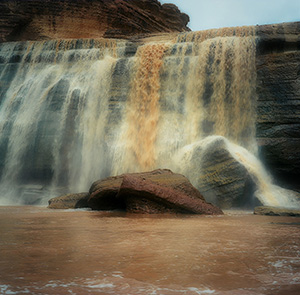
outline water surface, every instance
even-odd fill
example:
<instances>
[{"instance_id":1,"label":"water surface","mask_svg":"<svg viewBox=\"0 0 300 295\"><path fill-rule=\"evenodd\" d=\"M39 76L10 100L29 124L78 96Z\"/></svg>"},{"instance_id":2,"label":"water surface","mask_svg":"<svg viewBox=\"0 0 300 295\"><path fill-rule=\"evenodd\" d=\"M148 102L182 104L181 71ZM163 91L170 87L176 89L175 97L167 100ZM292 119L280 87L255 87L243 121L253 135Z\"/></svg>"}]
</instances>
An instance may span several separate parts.
<instances>
[{"instance_id":1,"label":"water surface","mask_svg":"<svg viewBox=\"0 0 300 295\"><path fill-rule=\"evenodd\" d=\"M111 212L98 212L74 210L51 210L40 207L0 207L0 294L167 294L186 294L190 295L205 294L258 294L277 295L300 294L300 217L279 217L255 216L248 212L228 212L223 216L175 215L139 215Z\"/></svg>"}]
</instances>

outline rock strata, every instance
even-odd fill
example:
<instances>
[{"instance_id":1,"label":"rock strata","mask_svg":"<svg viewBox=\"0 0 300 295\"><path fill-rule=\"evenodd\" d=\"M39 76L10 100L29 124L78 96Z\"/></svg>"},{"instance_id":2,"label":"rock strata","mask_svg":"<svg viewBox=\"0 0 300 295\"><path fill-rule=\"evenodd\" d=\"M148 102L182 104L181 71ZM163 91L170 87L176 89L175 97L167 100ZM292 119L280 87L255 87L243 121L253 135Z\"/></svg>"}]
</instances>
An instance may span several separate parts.
<instances>
[{"instance_id":1,"label":"rock strata","mask_svg":"<svg viewBox=\"0 0 300 295\"><path fill-rule=\"evenodd\" d=\"M299 181L300 173L300 66L300 22L271 25L256 26L257 44L257 55L256 59L257 77L257 93L258 97L257 106L257 140L260 150L260 154L261 158L280 186L281 185L294 189L300 190L300 185Z\"/></svg>"},{"instance_id":2,"label":"rock strata","mask_svg":"<svg viewBox=\"0 0 300 295\"><path fill-rule=\"evenodd\" d=\"M161 5L159 1L155 0L73 0L58 0L54 1L46 0L17 0L13 1L9 0L4 0L0 2L0 42L7 41L39 40L52 39L69 39L92 38L128 38L138 35L148 35L153 33L168 32L180 32L189 30L187 26L189 19L187 15L180 12L176 5L168 4Z\"/></svg>"},{"instance_id":3,"label":"rock strata","mask_svg":"<svg viewBox=\"0 0 300 295\"><path fill-rule=\"evenodd\" d=\"M248 202L255 189L254 183L246 167L233 156L233 152L229 146L229 142L226 138L219 136L212 136L183 148L178 154L174 160L181 167L185 167L184 162L192 163L187 169L181 172L188 177L196 188L201 192L206 200L223 209L245 206L245 205L252 206Z\"/></svg>"}]
</instances>

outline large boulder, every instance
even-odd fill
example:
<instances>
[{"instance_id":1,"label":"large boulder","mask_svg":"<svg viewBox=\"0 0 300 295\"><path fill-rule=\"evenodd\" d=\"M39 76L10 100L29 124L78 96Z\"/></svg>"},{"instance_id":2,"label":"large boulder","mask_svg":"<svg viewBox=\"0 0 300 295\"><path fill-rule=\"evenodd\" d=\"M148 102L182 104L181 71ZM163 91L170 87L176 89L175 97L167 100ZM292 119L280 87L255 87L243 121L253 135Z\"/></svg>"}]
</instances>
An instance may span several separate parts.
<instances>
[{"instance_id":1,"label":"large boulder","mask_svg":"<svg viewBox=\"0 0 300 295\"><path fill-rule=\"evenodd\" d=\"M91 187L89 191L90 195L88 202L89 207L95 210L112 210L125 209L125 203L121 200L116 198L117 195L122 182L123 176L117 176L113 177L109 177L105 179L94 182Z\"/></svg>"},{"instance_id":2,"label":"large boulder","mask_svg":"<svg viewBox=\"0 0 300 295\"><path fill-rule=\"evenodd\" d=\"M87 202L89 197L89 193L79 193L75 194L69 194L53 198L48 201L48 208L53 209L70 209L87 208L89 207Z\"/></svg>"},{"instance_id":3,"label":"large boulder","mask_svg":"<svg viewBox=\"0 0 300 295\"><path fill-rule=\"evenodd\" d=\"M124 175L122 183L117 198L121 198L125 200L126 208L126 212L137 213L162 213L166 212L179 213L184 213L207 214L211 215L214 214L223 214L220 209L206 202L196 189L186 180L182 184L182 186L167 186L158 184L143 177L128 175Z\"/></svg>"},{"instance_id":4,"label":"large boulder","mask_svg":"<svg viewBox=\"0 0 300 295\"><path fill-rule=\"evenodd\" d=\"M211 136L200 141L185 147L175 156L174 161L177 163L179 171L188 177L192 183L203 195L206 200L221 208L226 209L248 205L254 190L255 186L253 181L245 165L238 160L231 148L231 144L226 138L219 136ZM241 150L245 151L244 149L240 147Z\"/></svg>"},{"instance_id":5,"label":"large boulder","mask_svg":"<svg viewBox=\"0 0 300 295\"><path fill-rule=\"evenodd\" d=\"M95 181L91 186L89 191L90 197L88 201L89 206L94 210L103 210L124 209L126 204L120 199L116 198L122 183L125 174L117 176L109 177L102 180ZM168 185L170 181L170 175L172 175L172 184L181 183L182 181L182 177L176 174L175 176L170 170L164 169L165 170L158 169L150 172L134 173L130 174L130 175L142 177L164 185Z\"/></svg>"},{"instance_id":6,"label":"large boulder","mask_svg":"<svg viewBox=\"0 0 300 295\"><path fill-rule=\"evenodd\" d=\"M125 174L119 176L106 178L93 183L90 190L90 197L88 201L89 206L93 209L98 210L126 209L131 212L148 213L177 212L186 213L215 214L222 214L221 210L207 203L198 190L194 187L185 176L178 174L166 169L160 169L149 172Z\"/></svg>"},{"instance_id":7,"label":"large boulder","mask_svg":"<svg viewBox=\"0 0 300 295\"><path fill-rule=\"evenodd\" d=\"M299 207L299 193L294 191L285 189L275 185L273 180L264 166L258 158L244 148L231 142L227 139L221 136L210 136L201 141L185 147L175 156L175 162L179 164L179 168L201 192L207 201L211 202L217 206L226 209L237 207L253 207L261 205L277 207Z\"/></svg>"},{"instance_id":8,"label":"large boulder","mask_svg":"<svg viewBox=\"0 0 300 295\"><path fill-rule=\"evenodd\" d=\"M168 4L161 5L159 1L155 0L75 0L57 0L53 1L35 0L17 0L13 1L9 0L2 0L0 3L0 42L11 41L56 39L70 39L93 38L129 38L136 35L145 35L153 33L166 32L180 32L189 30L187 26L190 18L185 14L180 12L176 5Z\"/></svg>"}]
</instances>

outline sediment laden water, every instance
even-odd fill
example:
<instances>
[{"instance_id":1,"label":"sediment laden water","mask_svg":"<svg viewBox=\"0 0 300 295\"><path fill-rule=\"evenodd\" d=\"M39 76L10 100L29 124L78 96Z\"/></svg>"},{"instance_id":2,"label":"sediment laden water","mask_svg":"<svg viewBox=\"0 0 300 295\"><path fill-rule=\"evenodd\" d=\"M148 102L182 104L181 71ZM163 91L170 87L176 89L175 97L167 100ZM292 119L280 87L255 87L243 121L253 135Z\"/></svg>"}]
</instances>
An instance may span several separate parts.
<instances>
[{"instance_id":1,"label":"sediment laden water","mask_svg":"<svg viewBox=\"0 0 300 295\"><path fill-rule=\"evenodd\" d=\"M149 216L116 212L102 212L63 210L51 210L39 207L0 207L0 250L1 254L0 265L0 294L74 294L83 295L87 294L150 295L172 295L176 294L185 295L290 295L299 293L300 283L300 225L298 217L259 216L246 212L226 212L224 216L174 215L161 215Z\"/></svg>"},{"instance_id":2,"label":"sediment laden water","mask_svg":"<svg viewBox=\"0 0 300 295\"><path fill-rule=\"evenodd\" d=\"M87 191L93 180L121 173L148 170L156 168L173 168L173 155L183 147L211 135L223 136L255 153L256 149L255 132L255 84L256 80L255 61L255 43L254 28L248 27L179 34L175 41L148 43L141 45L125 41L103 40L60 40L37 42L4 43L0 45L0 75L1 79L0 102L0 155L1 197L10 202L27 202L23 197L11 198L19 193L11 190L29 184L39 184L34 188L38 193L40 184L56 194L59 187L64 191Z\"/></svg>"},{"instance_id":3,"label":"sediment laden water","mask_svg":"<svg viewBox=\"0 0 300 295\"><path fill-rule=\"evenodd\" d=\"M150 169L157 166L156 159L156 146L157 135L159 132L158 127L160 111L159 103L160 95L160 71L163 64L163 56L169 44L148 44L140 47L137 51L135 65L135 72L127 106L127 116L125 119L128 123L128 129L123 140L127 142L128 148L125 155L126 161L125 167L130 167L134 163L135 166L140 167L144 170Z\"/></svg>"}]
</instances>

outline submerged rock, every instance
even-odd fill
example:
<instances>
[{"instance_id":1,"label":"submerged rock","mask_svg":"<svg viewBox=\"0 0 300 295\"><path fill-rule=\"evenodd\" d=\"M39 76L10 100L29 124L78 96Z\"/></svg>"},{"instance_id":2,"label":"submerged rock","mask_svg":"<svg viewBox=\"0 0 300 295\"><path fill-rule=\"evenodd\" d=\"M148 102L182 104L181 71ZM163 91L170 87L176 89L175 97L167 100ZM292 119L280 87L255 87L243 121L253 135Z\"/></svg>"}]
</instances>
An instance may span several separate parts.
<instances>
[{"instance_id":1,"label":"submerged rock","mask_svg":"<svg viewBox=\"0 0 300 295\"><path fill-rule=\"evenodd\" d=\"M189 181L185 176L178 174L166 169L162 170L158 169L150 172L126 174L101 180L92 184L90 191L90 196L88 203L92 209L97 210L125 209L130 212L141 213L157 213L170 212L187 213L210 214L222 214L221 210L210 204L208 204L200 193Z\"/></svg>"},{"instance_id":2,"label":"submerged rock","mask_svg":"<svg viewBox=\"0 0 300 295\"><path fill-rule=\"evenodd\" d=\"M255 207L254 212L254 214L259 215L282 216L291 216L300 217L300 209L293 209L276 207L260 206L259 207Z\"/></svg>"},{"instance_id":3,"label":"submerged rock","mask_svg":"<svg viewBox=\"0 0 300 295\"><path fill-rule=\"evenodd\" d=\"M89 197L89 193L78 193L76 194L69 194L62 196L53 198L48 201L49 205L48 204L48 208L53 209L70 209L87 208L89 207L87 201Z\"/></svg>"}]
</instances>

